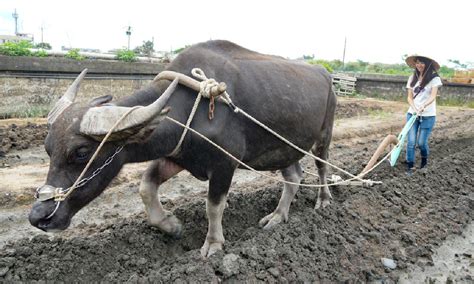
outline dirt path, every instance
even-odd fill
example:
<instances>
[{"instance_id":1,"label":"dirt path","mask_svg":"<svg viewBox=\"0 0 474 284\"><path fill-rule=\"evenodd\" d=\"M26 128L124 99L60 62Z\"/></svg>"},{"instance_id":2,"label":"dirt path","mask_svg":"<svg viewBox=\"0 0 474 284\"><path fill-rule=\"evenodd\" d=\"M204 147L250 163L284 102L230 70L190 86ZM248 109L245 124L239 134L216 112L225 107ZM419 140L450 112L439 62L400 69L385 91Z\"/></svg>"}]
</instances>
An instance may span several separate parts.
<instances>
[{"instance_id":1,"label":"dirt path","mask_svg":"<svg viewBox=\"0 0 474 284\"><path fill-rule=\"evenodd\" d=\"M308 188L301 188L291 209L290 221L269 232L258 228L258 220L275 209L282 187L280 183L240 170L234 179L223 223L227 242L224 251L204 261L200 258L199 249L204 240L207 226L204 203L207 184L182 173L165 184L160 191L168 207L184 222L185 231L181 240L170 239L146 224L143 206L137 193L140 175L147 164L128 165L107 191L74 217L71 228L58 235L44 234L28 225L26 218L34 188L45 180L48 159L41 147L33 145L24 149L10 148L0 160L0 248L0 281L5 280L114 281L120 282L131 281L236 281L367 281L390 280L411 281L437 279L469 282L474 276L472 255L474 248L468 225L473 224L474 194L474 110L461 110L454 108L441 108L431 143L432 155L429 168L417 171L413 177L405 177L403 163L391 168L385 163L370 175L371 179L383 181L383 185L371 187L337 187L332 189L334 199L329 209L313 211L316 193ZM402 128L405 104L370 100L340 100L330 160L353 173L359 173L382 138L389 134L395 134ZM444 254L440 265L436 259L445 242L467 233L467 246L448 249ZM446 267L441 274L422 274L420 270L435 265ZM382 257L396 262L394 270L383 266ZM305 158L302 163L307 170L315 172L314 163ZM450 253L458 255L451 264L446 262ZM305 179L306 184L317 182L310 176ZM3 130L12 124L3 122ZM29 125L16 122L18 128Z\"/></svg>"}]
</instances>

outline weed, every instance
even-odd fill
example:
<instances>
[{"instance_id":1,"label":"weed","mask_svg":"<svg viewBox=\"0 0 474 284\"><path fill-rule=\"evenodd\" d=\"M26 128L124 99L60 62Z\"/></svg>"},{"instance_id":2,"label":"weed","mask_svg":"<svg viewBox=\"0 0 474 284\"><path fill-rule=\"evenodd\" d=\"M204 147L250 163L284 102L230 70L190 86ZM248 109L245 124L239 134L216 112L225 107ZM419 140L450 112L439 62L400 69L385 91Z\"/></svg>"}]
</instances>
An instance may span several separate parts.
<instances>
[{"instance_id":1,"label":"weed","mask_svg":"<svg viewBox=\"0 0 474 284\"><path fill-rule=\"evenodd\" d=\"M32 49L32 45L30 42L26 41L22 41L18 42L6 42L2 44L0 44L0 54L10 56L30 56L33 54L30 50L31 47Z\"/></svg>"},{"instance_id":2,"label":"weed","mask_svg":"<svg viewBox=\"0 0 474 284\"><path fill-rule=\"evenodd\" d=\"M70 49L65 56L67 58L68 58L80 61L81 60L85 59L86 58L79 53L79 49Z\"/></svg>"},{"instance_id":3,"label":"weed","mask_svg":"<svg viewBox=\"0 0 474 284\"><path fill-rule=\"evenodd\" d=\"M390 117L390 113L384 110L380 109L375 109L369 108L368 111L368 115L372 117L379 118L383 118Z\"/></svg>"},{"instance_id":4,"label":"weed","mask_svg":"<svg viewBox=\"0 0 474 284\"><path fill-rule=\"evenodd\" d=\"M465 101L458 98L447 98L445 99L437 100L437 103L442 106L465 107L472 108L474 108L474 100Z\"/></svg>"},{"instance_id":5,"label":"weed","mask_svg":"<svg viewBox=\"0 0 474 284\"><path fill-rule=\"evenodd\" d=\"M33 56L38 57L47 57L48 55L48 53L44 50L39 50L35 52L34 51Z\"/></svg>"},{"instance_id":6,"label":"weed","mask_svg":"<svg viewBox=\"0 0 474 284\"><path fill-rule=\"evenodd\" d=\"M27 103L4 109L0 109L0 119L17 118L29 118L46 117L51 107L48 105L31 105Z\"/></svg>"},{"instance_id":7,"label":"weed","mask_svg":"<svg viewBox=\"0 0 474 284\"><path fill-rule=\"evenodd\" d=\"M130 50L119 50L117 53L117 54L116 58L121 61L129 62L133 62L137 60L137 56L135 52Z\"/></svg>"}]
</instances>

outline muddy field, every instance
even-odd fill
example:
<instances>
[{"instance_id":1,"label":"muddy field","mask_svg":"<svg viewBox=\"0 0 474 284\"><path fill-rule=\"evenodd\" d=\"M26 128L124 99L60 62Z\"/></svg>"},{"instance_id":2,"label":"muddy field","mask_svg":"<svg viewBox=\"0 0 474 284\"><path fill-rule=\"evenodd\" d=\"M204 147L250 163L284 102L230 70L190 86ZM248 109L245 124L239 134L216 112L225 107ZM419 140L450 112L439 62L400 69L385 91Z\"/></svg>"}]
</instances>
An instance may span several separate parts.
<instances>
[{"instance_id":1,"label":"muddy field","mask_svg":"<svg viewBox=\"0 0 474 284\"><path fill-rule=\"evenodd\" d=\"M206 235L205 198L207 183L198 181L182 172L159 189L166 207L174 212L184 225L183 237L178 240L169 238L147 224L138 192L139 177L147 163L127 166L104 194L75 216L69 229L57 235L42 233L28 225L26 218L35 188L45 181L48 159L38 140L43 139L47 131L42 121L4 121L0 123L3 153L0 157L0 282L16 280L26 281L39 280L69 282L103 281L108 282L218 282L222 281L309 282L359 282L376 281L409 283L453 281L457 283L472 283L474 276L474 142L474 109L441 108L430 144L432 153L428 168L416 171L412 177L405 176L403 160L393 169L385 162L367 177L384 183L371 187L354 187L340 186L332 188L333 202L327 209L314 211L316 193L313 189L301 187L291 208L289 221L267 232L259 228L258 221L276 207L283 187L281 183L243 171L238 171L233 182L223 222L226 241L224 250L204 261L198 253ZM340 100L330 156L331 162L353 173L360 172L382 139L388 134L396 134L402 127L405 104L367 100L347 100ZM305 158L302 163L307 171L316 172L313 161ZM313 176L305 176L305 184L318 182Z\"/></svg>"}]
</instances>

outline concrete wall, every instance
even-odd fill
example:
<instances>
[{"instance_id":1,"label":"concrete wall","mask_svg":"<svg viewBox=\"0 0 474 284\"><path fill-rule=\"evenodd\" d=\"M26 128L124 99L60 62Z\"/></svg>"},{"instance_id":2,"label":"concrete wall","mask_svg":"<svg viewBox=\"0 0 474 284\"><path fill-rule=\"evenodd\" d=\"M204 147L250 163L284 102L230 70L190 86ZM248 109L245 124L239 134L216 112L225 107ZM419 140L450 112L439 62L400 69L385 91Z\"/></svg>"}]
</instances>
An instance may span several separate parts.
<instances>
[{"instance_id":1,"label":"concrete wall","mask_svg":"<svg viewBox=\"0 0 474 284\"><path fill-rule=\"evenodd\" d=\"M100 74L143 75L157 74L163 70L165 65L163 64L141 62L139 63L135 63L106 60L92 60L86 59L78 61L76 60L60 57L25 57L3 56L0 55L0 73L31 73L38 72L43 74L46 73L80 73L84 68L88 68L88 74Z\"/></svg>"},{"instance_id":2,"label":"concrete wall","mask_svg":"<svg viewBox=\"0 0 474 284\"><path fill-rule=\"evenodd\" d=\"M32 78L11 76L5 77L0 76L0 118L16 116L33 116L46 113L61 95L62 96L74 79L75 78L62 78L36 77ZM92 79L86 77L82 83L79 93L77 97L77 101L88 101L92 98L104 95L111 95L117 98L132 94L147 84L152 81L152 77L147 79L143 78L138 79L114 78L109 77Z\"/></svg>"},{"instance_id":3,"label":"concrete wall","mask_svg":"<svg viewBox=\"0 0 474 284\"><path fill-rule=\"evenodd\" d=\"M147 63L128 63L115 61L85 60L80 61L64 58L11 57L5 56L0 56L0 118L15 116L34 116L46 114L52 105L65 91L75 78L84 68L88 68L88 73L82 85L77 101L87 101L95 97L105 95L112 95L117 98L132 94L139 89L150 83L154 76L165 68L165 64ZM369 97L406 100L406 76L396 76L361 74L351 74L357 77L356 92ZM474 85L447 83L440 90L439 100L449 100L464 104L472 103L474 99Z\"/></svg>"},{"instance_id":4,"label":"concrete wall","mask_svg":"<svg viewBox=\"0 0 474 284\"><path fill-rule=\"evenodd\" d=\"M356 91L361 94L370 97L381 98L393 100L405 100L407 93L406 84L409 76L398 76L367 74L350 74L353 76L357 77ZM440 88L439 92L438 101L445 101L458 102L462 104L467 104L474 101L474 84L467 84L451 83L443 81L444 86Z\"/></svg>"},{"instance_id":5,"label":"concrete wall","mask_svg":"<svg viewBox=\"0 0 474 284\"><path fill-rule=\"evenodd\" d=\"M117 98L132 94L152 81L155 76L165 68L165 64L147 63L130 63L114 61L86 60L78 61L65 58L10 57L6 56L0 56L0 118L15 116L33 116L45 114L56 101L66 90L76 77L84 68L88 68L88 73L81 86L77 101L87 101L95 97L105 95L112 95Z\"/></svg>"}]
</instances>

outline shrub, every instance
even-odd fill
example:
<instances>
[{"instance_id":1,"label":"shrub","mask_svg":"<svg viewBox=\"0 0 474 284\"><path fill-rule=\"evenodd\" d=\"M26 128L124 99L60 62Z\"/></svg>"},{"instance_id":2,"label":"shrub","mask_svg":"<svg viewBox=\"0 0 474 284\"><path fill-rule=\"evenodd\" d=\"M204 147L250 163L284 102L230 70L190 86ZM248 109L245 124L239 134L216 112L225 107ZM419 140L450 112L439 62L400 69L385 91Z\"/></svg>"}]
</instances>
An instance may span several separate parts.
<instances>
[{"instance_id":1,"label":"shrub","mask_svg":"<svg viewBox=\"0 0 474 284\"><path fill-rule=\"evenodd\" d=\"M34 51L33 56L38 57L47 57L48 55L48 53L44 50L39 50L35 52Z\"/></svg>"},{"instance_id":2,"label":"shrub","mask_svg":"<svg viewBox=\"0 0 474 284\"><path fill-rule=\"evenodd\" d=\"M117 54L116 58L121 61L129 62L133 62L137 60L137 56L135 52L131 50L119 50L117 53Z\"/></svg>"},{"instance_id":3,"label":"shrub","mask_svg":"<svg viewBox=\"0 0 474 284\"><path fill-rule=\"evenodd\" d=\"M173 54L178 54L187 48L191 46L189 45L185 45L185 47L183 47L173 50Z\"/></svg>"},{"instance_id":4,"label":"shrub","mask_svg":"<svg viewBox=\"0 0 474 284\"><path fill-rule=\"evenodd\" d=\"M80 60L78 61L85 59L85 57L79 54L79 49L70 49L65 56L67 58L73 59L76 60Z\"/></svg>"},{"instance_id":5,"label":"shrub","mask_svg":"<svg viewBox=\"0 0 474 284\"><path fill-rule=\"evenodd\" d=\"M320 65L326 69L329 73L332 73L334 70L330 63L324 60L317 60L311 59L307 61L309 64L316 65Z\"/></svg>"},{"instance_id":6,"label":"shrub","mask_svg":"<svg viewBox=\"0 0 474 284\"><path fill-rule=\"evenodd\" d=\"M50 44L49 43L41 42L43 43L39 43L34 46L35 48L40 49L51 50L52 48Z\"/></svg>"},{"instance_id":7,"label":"shrub","mask_svg":"<svg viewBox=\"0 0 474 284\"><path fill-rule=\"evenodd\" d=\"M29 48L32 48L32 44L30 42L26 41L21 41L19 42L8 42L1 44L0 45L0 54L10 56L28 56L32 55L32 53Z\"/></svg>"}]
</instances>

